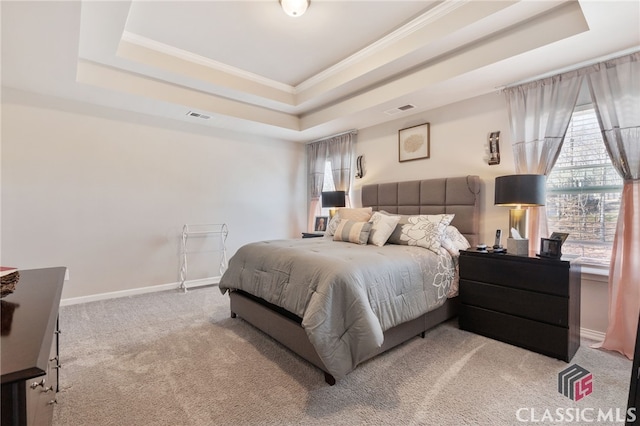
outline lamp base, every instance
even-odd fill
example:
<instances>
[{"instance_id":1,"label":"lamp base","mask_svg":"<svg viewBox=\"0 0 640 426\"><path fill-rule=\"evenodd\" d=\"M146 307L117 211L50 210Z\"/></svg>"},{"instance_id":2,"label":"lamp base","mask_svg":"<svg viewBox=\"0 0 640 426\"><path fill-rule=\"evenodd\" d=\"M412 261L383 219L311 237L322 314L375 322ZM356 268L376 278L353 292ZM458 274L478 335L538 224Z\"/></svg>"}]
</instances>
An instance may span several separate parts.
<instances>
[{"instance_id":1,"label":"lamp base","mask_svg":"<svg viewBox=\"0 0 640 426\"><path fill-rule=\"evenodd\" d=\"M528 218L527 209L518 208L514 209L509 209L509 234L512 238L511 229L514 228L516 229L522 238L527 238L527 232Z\"/></svg>"}]
</instances>

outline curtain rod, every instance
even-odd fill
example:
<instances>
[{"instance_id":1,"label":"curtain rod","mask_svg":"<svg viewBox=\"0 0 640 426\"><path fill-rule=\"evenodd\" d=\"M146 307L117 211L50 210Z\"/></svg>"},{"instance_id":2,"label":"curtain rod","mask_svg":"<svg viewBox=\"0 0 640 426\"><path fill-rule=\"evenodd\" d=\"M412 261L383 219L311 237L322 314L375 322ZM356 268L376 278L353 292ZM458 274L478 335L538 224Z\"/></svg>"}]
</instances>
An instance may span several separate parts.
<instances>
[{"instance_id":1,"label":"curtain rod","mask_svg":"<svg viewBox=\"0 0 640 426\"><path fill-rule=\"evenodd\" d=\"M356 129L352 129L347 131L328 136L324 137L308 142L306 143L309 144L314 143L340 136L347 134L358 134L358 130Z\"/></svg>"}]
</instances>

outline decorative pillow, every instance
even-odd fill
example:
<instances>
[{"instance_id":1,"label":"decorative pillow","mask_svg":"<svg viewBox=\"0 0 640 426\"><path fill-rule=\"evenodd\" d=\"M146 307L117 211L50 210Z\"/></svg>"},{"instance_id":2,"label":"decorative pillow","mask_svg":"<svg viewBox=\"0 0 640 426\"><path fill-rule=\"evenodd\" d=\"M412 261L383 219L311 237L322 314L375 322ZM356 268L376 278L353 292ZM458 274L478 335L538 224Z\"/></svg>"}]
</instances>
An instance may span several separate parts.
<instances>
[{"instance_id":1,"label":"decorative pillow","mask_svg":"<svg viewBox=\"0 0 640 426\"><path fill-rule=\"evenodd\" d=\"M441 242L442 247L448 251L453 257L459 255L459 251L468 249L470 245L466 238L462 235L456 227L450 225L446 227L444 235Z\"/></svg>"},{"instance_id":2,"label":"decorative pillow","mask_svg":"<svg viewBox=\"0 0 640 426\"><path fill-rule=\"evenodd\" d=\"M345 219L360 222L368 222L372 215L372 207L366 208L339 208L330 221L325 232L325 237L332 237L335 233L338 225L341 219Z\"/></svg>"},{"instance_id":3,"label":"decorative pillow","mask_svg":"<svg viewBox=\"0 0 640 426\"><path fill-rule=\"evenodd\" d=\"M328 225L327 226L324 234L325 238L333 238L333 236L340 222L340 217L339 213L336 213L330 220Z\"/></svg>"},{"instance_id":4,"label":"decorative pillow","mask_svg":"<svg viewBox=\"0 0 640 426\"><path fill-rule=\"evenodd\" d=\"M365 208L339 208L336 213L340 215L341 219L345 219L360 222L368 222L373 214L372 207L367 207Z\"/></svg>"},{"instance_id":5,"label":"decorative pillow","mask_svg":"<svg viewBox=\"0 0 640 426\"><path fill-rule=\"evenodd\" d=\"M395 244L417 246L426 248L438 254L441 246L441 241L444 235L446 228L453 219L454 214L441 214L437 215L422 215L408 216L405 224L399 223L387 242Z\"/></svg>"},{"instance_id":6,"label":"decorative pillow","mask_svg":"<svg viewBox=\"0 0 640 426\"><path fill-rule=\"evenodd\" d=\"M359 222L351 220L341 219L334 235L334 241L342 241L365 245L367 243L372 225L370 222Z\"/></svg>"},{"instance_id":7,"label":"decorative pillow","mask_svg":"<svg viewBox=\"0 0 640 426\"><path fill-rule=\"evenodd\" d=\"M380 247L384 245L395 229L400 219L400 216L387 215L376 211L371 217L370 221L372 225L369 237L369 243Z\"/></svg>"}]
</instances>

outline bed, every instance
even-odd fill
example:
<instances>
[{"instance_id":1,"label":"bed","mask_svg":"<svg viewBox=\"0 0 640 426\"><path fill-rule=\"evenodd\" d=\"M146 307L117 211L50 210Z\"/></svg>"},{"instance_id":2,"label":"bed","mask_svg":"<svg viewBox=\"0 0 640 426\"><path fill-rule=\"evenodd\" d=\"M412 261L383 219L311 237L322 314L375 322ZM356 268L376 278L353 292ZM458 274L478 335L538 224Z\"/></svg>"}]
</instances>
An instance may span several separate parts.
<instances>
[{"instance_id":1,"label":"bed","mask_svg":"<svg viewBox=\"0 0 640 426\"><path fill-rule=\"evenodd\" d=\"M454 286L457 261L444 247L414 246L410 243L386 244L354 244L368 226L365 222L354 223L344 219L335 233L356 239L350 242L335 241L333 237L255 242L241 247L230 260L229 267L220 281L220 291L229 292L231 317L239 317L256 327L323 371L327 384L334 384L361 363L416 336L424 336L425 331L455 316L458 304ZM431 219L440 230L453 227L472 245L478 244L480 179L476 176L457 177L366 185L362 187L362 206L390 217L402 216L405 224L417 217Z\"/></svg>"}]
</instances>

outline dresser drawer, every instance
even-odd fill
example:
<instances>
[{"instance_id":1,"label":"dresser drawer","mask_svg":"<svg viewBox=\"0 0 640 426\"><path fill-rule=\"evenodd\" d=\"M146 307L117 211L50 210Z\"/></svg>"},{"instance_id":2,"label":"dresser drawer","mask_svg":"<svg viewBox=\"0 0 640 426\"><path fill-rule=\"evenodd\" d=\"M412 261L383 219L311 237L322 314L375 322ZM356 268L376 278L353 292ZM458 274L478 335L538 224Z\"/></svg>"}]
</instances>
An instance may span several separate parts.
<instances>
[{"instance_id":1,"label":"dresser drawer","mask_svg":"<svg viewBox=\"0 0 640 426\"><path fill-rule=\"evenodd\" d=\"M498 257L494 255L466 256L460 255L460 278L462 279L494 284L526 290L530 290L565 297L569 297L569 263L557 261L553 262L543 260L539 262L535 259L528 259L524 261L516 256L505 255Z\"/></svg>"},{"instance_id":2,"label":"dresser drawer","mask_svg":"<svg viewBox=\"0 0 640 426\"><path fill-rule=\"evenodd\" d=\"M525 318L563 327L569 327L569 298L496 285L460 279L460 299L461 303Z\"/></svg>"},{"instance_id":3,"label":"dresser drawer","mask_svg":"<svg viewBox=\"0 0 640 426\"><path fill-rule=\"evenodd\" d=\"M542 323L502 313L466 305L460 312L459 323L461 329L482 335L568 362L574 355L577 347L569 349L569 330L565 328Z\"/></svg>"}]
</instances>

